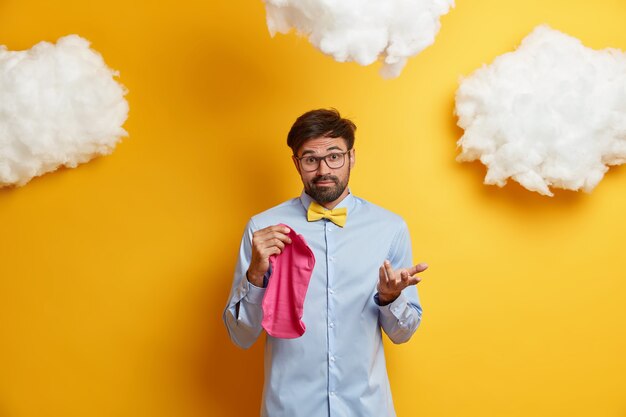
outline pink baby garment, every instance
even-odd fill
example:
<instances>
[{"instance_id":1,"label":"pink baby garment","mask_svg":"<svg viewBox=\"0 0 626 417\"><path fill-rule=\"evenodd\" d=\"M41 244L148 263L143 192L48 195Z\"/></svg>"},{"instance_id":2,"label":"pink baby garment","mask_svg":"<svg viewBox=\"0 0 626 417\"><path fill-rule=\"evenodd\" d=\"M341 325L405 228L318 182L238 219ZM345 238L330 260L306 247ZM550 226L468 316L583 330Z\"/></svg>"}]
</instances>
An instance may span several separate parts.
<instances>
[{"instance_id":1,"label":"pink baby garment","mask_svg":"<svg viewBox=\"0 0 626 417\"><path fill-rule=\"evenodd\" d=\"M304 301L315 262L314 255L302 236L297 234L291 227L282 224L291 230L288 235L293 243L286 245L281 254L269 256L272 272L266 288L262 304L263 314L262 326L270 336L281 338L296 338L303 335L306 327L302 321Z\"/></svg>"}]
</instances>

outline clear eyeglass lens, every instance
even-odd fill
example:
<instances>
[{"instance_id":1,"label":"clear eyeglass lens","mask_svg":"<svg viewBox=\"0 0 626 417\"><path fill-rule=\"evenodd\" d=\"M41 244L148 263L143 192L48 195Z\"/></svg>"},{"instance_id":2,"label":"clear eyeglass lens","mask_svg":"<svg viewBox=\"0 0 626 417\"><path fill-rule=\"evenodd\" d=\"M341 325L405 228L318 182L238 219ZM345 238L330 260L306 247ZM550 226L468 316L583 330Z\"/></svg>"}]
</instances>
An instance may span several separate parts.
<instances>
[{"instance_id":1,"label":"clear eyeglass lens","mask_svg":"<svg viewBox=\"0 0 626 417\"><path fill-rule=\"evenodd\" d=\"M338 168L342 166L343 165L344 155L338 153L334 153L332 154L327 155L325 159L330 168Z\"/></svg>"}]
</instances>

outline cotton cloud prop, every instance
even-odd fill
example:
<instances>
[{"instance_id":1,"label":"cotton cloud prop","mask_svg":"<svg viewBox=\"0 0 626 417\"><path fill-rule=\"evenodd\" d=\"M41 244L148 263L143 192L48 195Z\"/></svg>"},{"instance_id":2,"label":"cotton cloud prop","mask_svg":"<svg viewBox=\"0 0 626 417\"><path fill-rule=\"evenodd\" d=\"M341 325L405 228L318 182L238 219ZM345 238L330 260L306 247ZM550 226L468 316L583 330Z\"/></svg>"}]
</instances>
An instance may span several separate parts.
<instances>
[{"instance_id":1,"label":"cotton cloud prop","mask_svg":"<svg viewBox=\"0 0 626 417\"><path fill-rule=\"evenodd\" d=\"M440 26L439 18L448 12L454 5L454 0L265 0L268 29L273 37L276 32L287 33L294 27L298 33L308 37L311 43L325 54L333 56L339 62L354 61L362 65L369 65L379 59L383 60L381 75L386 78L398 77L408 58L417 54L433 43Z\"/></svg>"},{"instance_id":2,"label":"cotton cloud prop","mask_svg":"<svg viewBox=\"0 0 626 417\"><path fill-rule=\"evenodd\" d=\"M14 52L0 45L0 187L11 185L23 186L34 177L56 170L59 166L74 167L97 156L111 153L120 138L127 135L122 126L128 115L128 104L124 98L126 90L112 78L119 75L107 67L100 54L89 48L89 42L75 34L59 39L56 45L43 41L29 50Z\"/></svg>"},{"instance_id":3,"label":"cotton cloud prop","mask_svg":"<svg viewBox=\"0 0 626 417\"><path fill-rule=\"evenodd\" d=\"M504 186L510 177L529 190L552 197L551 187L590 192L600 181L610 165L617 165L626 162L626 53L616 49L594 50L583 46L580 41L544 25L538 27L524 39L517 51L501 55L489 66L484 66L462 81L456 95L457 124L466 131L457 144L463 149L457 161L479 160L488 168L484 183Z\"/></svg>"}]
</instances>

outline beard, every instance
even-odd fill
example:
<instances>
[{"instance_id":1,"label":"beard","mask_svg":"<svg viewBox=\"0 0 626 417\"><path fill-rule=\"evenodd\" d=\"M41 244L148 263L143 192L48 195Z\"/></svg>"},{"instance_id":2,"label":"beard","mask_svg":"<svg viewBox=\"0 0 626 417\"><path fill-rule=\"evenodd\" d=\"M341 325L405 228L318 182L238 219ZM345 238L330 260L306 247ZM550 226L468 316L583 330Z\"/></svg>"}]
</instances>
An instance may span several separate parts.
<instances>
[{"instance_id":1,"label":"beard","mask_svg":"<svg viewBox=\"0 0 626 417\"><path fill-rule=\"evenodd\" d=\"M321 204L332 202L338 199L343 193L347 186L349 178L349 170L345 182L341 182L338 177L330 175L325 175L317 177L310 181L305 188L305 191L316 201ZM335 184L331 186L318 186L317 183L321 181L331 181Z\"/></svg>"}]
</instances>

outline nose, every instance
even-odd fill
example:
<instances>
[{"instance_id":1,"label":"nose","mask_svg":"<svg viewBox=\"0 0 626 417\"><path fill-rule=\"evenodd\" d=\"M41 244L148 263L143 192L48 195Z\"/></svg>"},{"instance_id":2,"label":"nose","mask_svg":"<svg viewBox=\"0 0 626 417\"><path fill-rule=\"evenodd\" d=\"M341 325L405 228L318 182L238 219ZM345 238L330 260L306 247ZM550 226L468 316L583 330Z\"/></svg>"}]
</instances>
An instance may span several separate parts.
<instances>
[{"instance_id":1,"label":"nose","mask_svg":"<svg viewBox=\"0 0 626 417\"><path fill-rule=\"evenodd\" d=\"M319 161L319 165L317 170L317 174L321 176L331 172L331 170L326 161L326 160L323 159Z\"/></svg>"}]
</instances>

